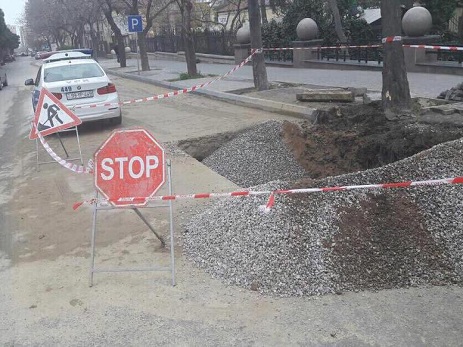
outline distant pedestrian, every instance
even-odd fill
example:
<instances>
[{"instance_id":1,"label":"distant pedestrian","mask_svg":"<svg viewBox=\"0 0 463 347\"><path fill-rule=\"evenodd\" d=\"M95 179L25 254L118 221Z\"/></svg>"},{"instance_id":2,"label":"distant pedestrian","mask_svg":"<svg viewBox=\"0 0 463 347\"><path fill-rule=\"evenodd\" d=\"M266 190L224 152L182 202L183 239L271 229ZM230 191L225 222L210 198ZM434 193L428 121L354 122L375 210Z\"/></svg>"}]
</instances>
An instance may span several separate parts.
<instances>
[{"instance_id":1,"label":"distant pedestrian","mask_svg":"<svg viewBox=\"0 0 463 347\"><path fill-rule=\"evenodd\" d=\"M116 44L113 48L114 51L116 55L117 60L118 64L120 62L119 55L118 47Z\"/></svg>"}]
</instances>

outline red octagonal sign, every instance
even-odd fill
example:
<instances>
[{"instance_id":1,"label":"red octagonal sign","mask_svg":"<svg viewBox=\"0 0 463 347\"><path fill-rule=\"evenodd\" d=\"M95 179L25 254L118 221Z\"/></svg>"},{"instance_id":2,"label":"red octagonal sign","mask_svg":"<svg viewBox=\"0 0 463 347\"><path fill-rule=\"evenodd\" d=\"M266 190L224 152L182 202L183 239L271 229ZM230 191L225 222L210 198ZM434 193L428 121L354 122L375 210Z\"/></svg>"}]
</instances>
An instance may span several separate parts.
<instances>
[{"instance_id":1,"label":"red octagonal sign","mask_svg":"<svg viewBox=\"0 0 463 347\"><path fill-rule=\"evenodd\" d=\"M147 204L146 198L150 197L165 183L164 150L150 133L144 129L133 129L129 130L121 130L113 132L109 137L95 153L95 187L115 206L125 206L129 205L142 206Z\"/></svg>"}]
</instances>

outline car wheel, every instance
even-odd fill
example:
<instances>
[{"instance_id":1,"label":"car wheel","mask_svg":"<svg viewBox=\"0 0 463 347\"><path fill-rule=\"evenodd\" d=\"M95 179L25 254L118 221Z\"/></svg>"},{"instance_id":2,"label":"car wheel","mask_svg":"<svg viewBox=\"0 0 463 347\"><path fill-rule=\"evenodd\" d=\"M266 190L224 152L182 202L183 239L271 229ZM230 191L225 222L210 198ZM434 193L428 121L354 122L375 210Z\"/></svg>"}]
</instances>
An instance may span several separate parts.
<instances>
[{"instance_id":1,"label":"car wheel","mask_svg":"<svg viewBox=\"0 0 463 347\"><path fill-rule=\"evenodd\" d=\"M110 119L110 123L113 125L120 125L122 122L122 111L119 116L114 118L112 118Z\"/></svg>"}]
</instances>

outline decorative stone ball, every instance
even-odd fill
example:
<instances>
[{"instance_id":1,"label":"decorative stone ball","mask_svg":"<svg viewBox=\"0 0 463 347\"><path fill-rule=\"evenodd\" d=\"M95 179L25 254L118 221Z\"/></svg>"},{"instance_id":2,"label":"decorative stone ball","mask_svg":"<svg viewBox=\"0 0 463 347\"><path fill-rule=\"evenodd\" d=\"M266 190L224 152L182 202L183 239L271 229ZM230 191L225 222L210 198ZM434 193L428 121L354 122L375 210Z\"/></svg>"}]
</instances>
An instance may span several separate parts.
<instances>
[{"instance_id":1,"label":"decorative stone ball","mask_svg":"<svg viewBox=\"0 0 463 347\"><path fill-rule=\"evenodd\" d=\"M402 19L402 26L404 33L408 36L413 37L417 37L422 36L428 33L432 26L432 17L429 11L425 8L420 6L416 6L409 9L405 14Z\"/></svg>"},{"instance_id":2,"label":"decorative stone ball","mask_svg":"<svg viewBox=\"0 0 463 347\"><path fill-rule=\"evenodd\" d=\"M316 23L313 19L309 18L303 18L298 24L296 28L297 37L301 40L304 41L316 39L318 36L319 31Z\"/></svg>"},{"instance_id":3,"label":"decorative stone ball","mask_svg":"<svg viewBox=\"0 0 463 347\"><path fill-rule=\"evenodd\" d=\"M246 44L250 43L250 29L249 25L245 25L238 29L236 36L237 40L237 42L240 44Z\"/></svg>"},{"instance_id":4,"label":"decorative stone ball","mask_svg":"<svg viewBox=\"0 0 463 347\"><path fill-rule=\"evenodd\" d=\"M131 52L131 48L129 47L125 47L125 51L126 53L130 53Z\"/></svg>"}]
</instances>

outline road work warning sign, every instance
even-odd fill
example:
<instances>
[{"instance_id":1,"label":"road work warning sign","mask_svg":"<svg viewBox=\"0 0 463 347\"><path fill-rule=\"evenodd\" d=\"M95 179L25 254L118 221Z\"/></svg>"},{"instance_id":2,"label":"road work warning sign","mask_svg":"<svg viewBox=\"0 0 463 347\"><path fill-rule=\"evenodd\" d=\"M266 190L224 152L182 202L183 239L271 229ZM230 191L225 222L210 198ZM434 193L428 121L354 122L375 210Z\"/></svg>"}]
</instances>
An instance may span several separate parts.
<instances>
[{"instance_id":1,"label":"road work warning sign","mask_svg":"<svg viewBox=\"0 0 463 347\"><path fill-rule=\"evenodd\" d=\"M83 122L56 97L46 89L42 88L37 106L35 112L34 123L29 136L30 139L37 139L37 131L39 131L43 137L66 129L80 124Z\"/></svg>"}]
</instances>

